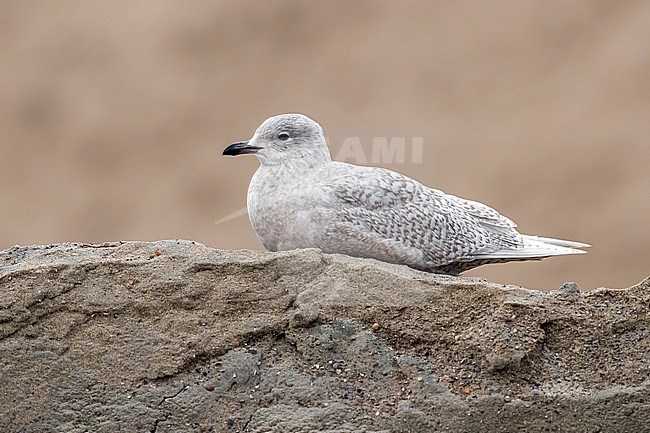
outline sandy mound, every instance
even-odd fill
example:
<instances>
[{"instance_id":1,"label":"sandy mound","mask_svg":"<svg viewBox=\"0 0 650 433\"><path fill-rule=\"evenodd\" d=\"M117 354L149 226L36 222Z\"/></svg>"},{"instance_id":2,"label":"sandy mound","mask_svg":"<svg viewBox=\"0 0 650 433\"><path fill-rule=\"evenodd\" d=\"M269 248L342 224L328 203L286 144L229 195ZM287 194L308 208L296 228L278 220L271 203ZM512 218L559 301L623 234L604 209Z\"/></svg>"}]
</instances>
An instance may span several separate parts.
<instances>
[{"instance_id":1,"label":"sandy mound","mask_svg":"<svg viewBox=\"0 0 650 433\"><path fill-rule=\"evenodd\" d=\"M650 418L649 324L650 280L625 290L600 289L583 294L571 284L547 293L473 279L429 275L398 266L309 250L285 253L215 250L187 240L90 245L68 244L14 248L0 252L0 356L2 360L0 431L40 432L191 431L305 432L558 431L644 431Z\"/></svg>"}]
</instances>

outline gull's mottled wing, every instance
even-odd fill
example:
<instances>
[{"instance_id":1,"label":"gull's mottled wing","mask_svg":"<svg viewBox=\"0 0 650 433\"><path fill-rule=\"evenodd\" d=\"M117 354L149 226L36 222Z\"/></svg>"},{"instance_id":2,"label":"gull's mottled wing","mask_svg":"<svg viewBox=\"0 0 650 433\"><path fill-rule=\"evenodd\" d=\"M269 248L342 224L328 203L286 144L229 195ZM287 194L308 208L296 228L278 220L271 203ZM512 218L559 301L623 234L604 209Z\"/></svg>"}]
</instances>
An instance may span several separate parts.
<instances>
[{"instance_id":1,"label":"gull's mottled wing","mask_svg":"<svg viewBox=\"0 0 650 433\"><path fill-rule=\"evenodd\" d=\"M445 194L447 201L452 203L472 217L489 233L492 245L496 247L505 247L514 248L521 247L523 244L522 236L514 229L518 226L512 220L500 214L494 209L482 203L474 201L463 199L453 195Z\"/></svg>"},{"instance_id":2,"label":"gull's mottled wing","mask_svg":"<svg viewBox=\"0 0 650 433\"><path fill-rule=\"evenodd\" d=\"M336 197L337 218L328 227L328 244L325 249L342 250L351 255L372 256L390 261L409 262L414 266L426 269L440 266L459 261L471 261L475 255L522 244L521 237L514 229L514 223L487 206L474 202L464 200L427 187L414 180L395 172L380 168L355 166L342 163L331 163L327 178L333 180L324 186L328 195Z\"/></svg>"}]
</instances>

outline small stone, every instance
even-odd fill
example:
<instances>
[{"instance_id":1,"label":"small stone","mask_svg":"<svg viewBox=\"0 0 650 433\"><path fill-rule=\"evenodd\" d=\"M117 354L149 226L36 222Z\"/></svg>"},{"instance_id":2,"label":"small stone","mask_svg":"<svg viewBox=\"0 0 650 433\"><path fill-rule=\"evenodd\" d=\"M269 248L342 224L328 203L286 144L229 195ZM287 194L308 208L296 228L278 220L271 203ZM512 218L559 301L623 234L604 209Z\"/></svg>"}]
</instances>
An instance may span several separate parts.
<instances>
[{"instance_id":1,"label":"small stone","mask_svg":"<svg viewBox=\"0 0 650 433\"><path fill-rule=\"evenodd\" d=\"M210 383L206 383L204 386L204 387L206 390L211 392L215 390L215 386L214 385Z\"/></svg>"},{"instance_id":2,"label":"small stone","mask_svg":"<svg viewBox=\"0 0 650 433\"><path fill-rule=\"evenodd\" d=\"M134 425L137 429L141 429L144 425L142 421L141 420L137 420L134 424Z\"/></svg>"},{"instance_id":3,"label":"small stone","mask_svg":"<svg viewBox=\"0 0 650 433\"><path fill-rule=\"evenodd\" d=\"M373 322L372 328L375 332L376 331L380 329L380 324L377 322L375 322L374 324Z\"/></svg>"},{"instance_id":4,"label":"small stone","mask_svg":"<svg viewBox=\"0 0 650 433\"><path fill-rule=\"evenodd\" d=\"M161 253L160 249L156 249L155 251L155 255L157 256L161 256L162 255L162 251Z\"/></svg>"},{"instance_id":5,"label":"small stone","mask_svg":"<svg viewBox=\"0 0 650 433\"><path fill-rule=\"evenodd\" d=\"M560 292L566 294L579 294L580 290L578 284L574 282L566 282L557 290Z\"/></svg>"},{"instance_id":6,"label":"small stone","mask_svg":"<svg viewBox=\"0 0 650 433\"><path fill-rule=\"evenodd\" d=\"M471 390L469 386L464 386L466 387L463 387L462 391L464 394L468 394L472 391Z\"/></svg>"},{"instance_id":7,"label":"small stone","mask_svg":"<svg viewBox=\"0 0 650 433\"><path fill-rule=\"evenodd\" d=\"M504 397L504 401L506 402L510 402L511 401L511 397L509 395L505 395Z\"/></svg>"},{"instance_id":8,"label":"small stone","mask_svg":"<svg viewBox=\"0 0 650 433\"><path fill-rule=\"evenodd\" d=\"M235 419L231 417L229 417L226 421L227 426L229 427L233 427L235 424Z\"/></svg>"}]
</instances>

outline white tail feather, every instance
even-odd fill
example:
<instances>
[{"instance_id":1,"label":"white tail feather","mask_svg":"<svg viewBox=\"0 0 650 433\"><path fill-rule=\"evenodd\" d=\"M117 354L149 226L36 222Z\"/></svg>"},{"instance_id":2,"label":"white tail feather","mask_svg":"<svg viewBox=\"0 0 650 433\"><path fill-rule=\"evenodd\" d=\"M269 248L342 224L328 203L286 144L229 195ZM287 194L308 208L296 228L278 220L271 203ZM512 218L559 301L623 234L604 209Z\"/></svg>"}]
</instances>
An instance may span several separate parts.
<instances>
[{"instance_id":1,"label":"white tail feather","mask_svg":"<svg viewBox=\"0 0 650 433\"><path fill-rule=\"evenodd\" d=\"M550 238L527 235L522 235L524 242L523 248L513 249L504 249L482 254L478 254L474 256L477 259L492 259L541 258L560 255L583 254L587 252L575 248L586 248L591 246L589 244Z\"/></svg>"},{"instance_id":2,"label":"white tail feather","mask_svg":"<svg viewBox=\"0 0 650 433\"><path fill-rule=\"evenodd\" d=\"M588 248L592 246L589 244L578 242L559 239L544 237L533 235L523 235L524 241L528 240L535 241L540 241L544 243L553 245L566 247L571 248Z\"/></svg>"}]
</instances>

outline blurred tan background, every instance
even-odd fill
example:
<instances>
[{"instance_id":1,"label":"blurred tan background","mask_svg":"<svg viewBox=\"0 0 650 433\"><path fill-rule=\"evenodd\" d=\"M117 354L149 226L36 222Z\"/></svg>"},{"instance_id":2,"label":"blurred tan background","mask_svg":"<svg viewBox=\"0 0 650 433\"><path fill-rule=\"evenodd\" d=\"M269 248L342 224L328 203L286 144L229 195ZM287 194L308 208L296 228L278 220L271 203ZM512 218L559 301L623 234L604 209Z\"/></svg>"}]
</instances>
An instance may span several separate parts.
<instances>
[{"instance_id":1,"label":"blurred tan background","mask_svg":"<svg viewBox=\"0 0 650 433\"><path fill-rule=\"evenodd\" d=\"M571 279L587 290L598 286L623 287L636 283L649 273L650 223L650 1L437 1L433 2L343 1L72 1L0 1L0 249L19 244L186 238L219 248L261 248L245 216L215 225L216 221L245 206L247 184L258 164L254 157L224 158L220 151L229 143L250 137L260 122L277 113L302 112L322 123L335 155L346 137L356 137L370 153L373 137L424 137L423 163L384 165L455 195L485 202L519 223L520 231L593 243L589 255L479 268L471 273L501 282L551 290Z\"/></svg>"}]
</instances>

